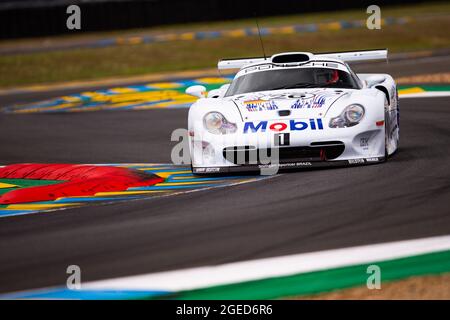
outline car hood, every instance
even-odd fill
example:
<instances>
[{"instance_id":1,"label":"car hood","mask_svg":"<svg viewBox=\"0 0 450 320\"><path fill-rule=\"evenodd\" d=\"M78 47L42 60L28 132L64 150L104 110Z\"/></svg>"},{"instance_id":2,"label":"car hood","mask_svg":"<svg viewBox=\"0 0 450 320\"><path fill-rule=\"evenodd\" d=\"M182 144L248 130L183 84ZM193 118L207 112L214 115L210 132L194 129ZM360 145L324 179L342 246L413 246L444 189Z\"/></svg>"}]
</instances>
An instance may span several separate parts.
<instances>
[{"instance_id":1,"label":"car hood","mask_svg":"<svg viewBox=\"0 0 450 320\"><path fill-rule=\"evenodd\" d=\"M229 99L233 101L239 109L244 120L263 120L286 119L319 118L324 116L329 108L339 99L355 90L347 89L316 89L294 89L286 90L266 91L243 94L230 97Z\"/></svg>"}]
</instances>

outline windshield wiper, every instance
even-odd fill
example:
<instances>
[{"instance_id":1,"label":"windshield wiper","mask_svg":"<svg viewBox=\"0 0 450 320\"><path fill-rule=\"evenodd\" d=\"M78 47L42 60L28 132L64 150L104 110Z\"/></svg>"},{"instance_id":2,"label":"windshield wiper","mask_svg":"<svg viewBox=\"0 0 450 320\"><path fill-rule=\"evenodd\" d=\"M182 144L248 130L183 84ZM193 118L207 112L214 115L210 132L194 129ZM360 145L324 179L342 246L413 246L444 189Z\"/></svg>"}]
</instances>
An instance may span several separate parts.
<instances>
[{"instance_id":1,"label":"windshield wiper","mask_svg":"<svg viewBox=\"0 0 450 320\"><path fill-rule=\"evenodd\" d=\"M297 84L281 86L270 90L292 89L297 88L326 88L345 89L354 89L353 85L347 84L338 84L334 83L324 84L303 83L299 83Z\"/></svg>"},{"instance_id":2,"label":"windshield wiper","mask_svg":"<svg viewBox=\"0 0 450 320\"><path fill-rule=\"evenodd\" d=\"M297 83L295 84L291 84L280 87L274 88L269 90L277 90L286 89L303 88L311 88L320 86L318 84L310 83Z\"/></svg>"}]
</instances>

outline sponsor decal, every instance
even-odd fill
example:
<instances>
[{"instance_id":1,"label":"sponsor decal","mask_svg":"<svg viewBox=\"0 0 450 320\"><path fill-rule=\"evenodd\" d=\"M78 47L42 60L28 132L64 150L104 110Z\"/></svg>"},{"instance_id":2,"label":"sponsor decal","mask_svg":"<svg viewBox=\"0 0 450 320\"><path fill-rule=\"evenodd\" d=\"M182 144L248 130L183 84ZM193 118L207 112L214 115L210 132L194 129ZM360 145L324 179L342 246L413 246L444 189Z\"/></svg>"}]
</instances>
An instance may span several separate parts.
<instances>
[{"instance_id":1,"label":"sponsor decal","mask_svg":"<svg viewBox=\"0 0 450 320\"><path fill-rule=\"evenodd\" d=\"M244 101L244 104L246 108L249 112L262 111L272 110L276 110L279 108L273 100L264 100L258 99L260 100L254 100Z\"/></svg>"},{"instance_id":2,"label":"sponsor decal","mask_svg":"<svg viewBox=\"0 0 450 320\"><path fill-rule=\"evenodd\" d=\"M310 166L313 164L310 162L296 162L296 165L299 166Z\"/></svg>"},{"instance_id":3,"label":"sponsor decal","mask_svg":"<svg viewBox=\"0 0 450 320\"><path fill-rule=\"evenodd\" d=\"M369 138L367 137L361 137L360 140L360 147L364 149L364 150L368 150L369 148Z\"/></svg>"},{"instance_id":4,"label":"sponsor decal","mask_svg":"<svg viewBox=\"0 0 450 320\"><path fill-rule=\"evenodd\" d=\"M292 109L315 108L320 108L324 106L328 98L336 96L336 93L321 89L313 92L303 92L299 93L295 92L262 94L253 94L250 96L246 95L240 96L234 99L236 101L242 102L242 105L250 112L274 110L279 110L279 102L277 105L277 101L295 99L295 102L289 107Z\"/></svg>"},{"instance_id":5,"label":"sponsor decal","mask_svg":"<svg viewBox=\"0 0 450 320\"><path fill-rule=\"evenodd\" d=\"M204 167L200 168L194 168L194 172L197 173L209 173L220 172L221 168L219 167L211 167L207 168Z\"/></svg>"},{"instance_id":6,"label":"sponsor decal","mask_svg":"<svg viewBox=\"0 0 450 320\"><path fill-rule=\"evenodd\" d=\"M364 159L349 159L348 162L350 164L360 164L365 162Z\"/></svg>"},{"instance_id":7,"label":"sponsor decal","mask_svg":"<svg viewBox=\"0 0 450 320\"><path fill-rule=\"evenodd\" d=\"M333 95L335 94L325 93L322 93L318 94L312 94L297 100L291 107L291 109L295 109L314 108L320 108L325 104L327 96L328 97Z\"/></svg>"},{"instance_id":8,"label":"sponsor decal","mask_svg":"<svg viewBox=\"0 0 450 320\"><path fill-rule=\"evenodd\" d=\"M264 168L264 169L276 167L281 168L303 167L308 166L312 166L312 163L310 162L291 162L293 163L288 163L270 164L260 165L257 167L261 169Z\"/></svg>"},{"instance_id":9,"label":"sponsor decal","mask_svg":"<svg viewBox=\"0 0 450 320\"><path fill-rule=\"evenodd\" d=\"M377 157L373 157L369 158L366 158L366 161L369 162L378 162L379 160L379 158Z\"/></svg>"},{"instance_id":10,"label":"sponsor decal","mask_svg":"<svg viewBox=\"0 0 450 320\"><path fill-rule=\"evenodd\" d=\"M243 133L247 133L249 132L253 133L260 132L265 132L268 130L275 132L282 132L286 130L294 131L313 130L323 130L323 126L322 119L318 118L317 119L301 120L291 120L288 122L276 122L270 123L267 121L251 122L253 121L245 122L244 126Z\"/></svg>"}]
</instances>

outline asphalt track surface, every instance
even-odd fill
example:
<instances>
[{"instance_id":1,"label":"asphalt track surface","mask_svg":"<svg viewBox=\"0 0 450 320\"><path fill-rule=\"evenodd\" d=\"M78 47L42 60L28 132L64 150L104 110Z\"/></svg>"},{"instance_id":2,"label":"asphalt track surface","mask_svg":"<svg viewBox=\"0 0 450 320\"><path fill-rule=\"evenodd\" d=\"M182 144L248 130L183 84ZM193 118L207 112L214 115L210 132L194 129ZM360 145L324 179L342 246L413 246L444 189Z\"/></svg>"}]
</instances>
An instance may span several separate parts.
<instances>
[{"instance_id":1,"label":"asphalt track surface","mask_svg":"<svg viewBox=\"0 0 450 320\"><path fill-rule=\"evenodd\" d=\"M400 149L387 163L360 167L298 171L247 184L173 196L105 205L100 205L0 219L0 293L65 284L67 266L73 264L81 266L83 281L146 273L351 246L450 234L450 154L449 147L450 127L449 98L401 99L401 133ZM68 114L0 114L0 163L39 162L66 162L75 163L170 162L170 152L174 142L169 142L172 129L186 127L187 109L117 112L95 112ZM385 72L400 76L450 70L450 56L379 64L358 66L358 71ZM1 97L2 105L58 95L62 92L54 92Z\"/></svg>"}]
</instances>

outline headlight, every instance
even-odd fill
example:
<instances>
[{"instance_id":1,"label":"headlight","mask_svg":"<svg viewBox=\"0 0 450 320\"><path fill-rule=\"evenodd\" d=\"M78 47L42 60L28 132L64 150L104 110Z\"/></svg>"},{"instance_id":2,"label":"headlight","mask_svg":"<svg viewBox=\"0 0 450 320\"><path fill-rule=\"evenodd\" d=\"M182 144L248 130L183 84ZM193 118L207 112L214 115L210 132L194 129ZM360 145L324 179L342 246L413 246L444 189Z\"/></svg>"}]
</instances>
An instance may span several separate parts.
<instances>
[{"instance_id":1,"label":"headlight","mask_svg":"<svg viewBox=\"0 0 450 320\"><path fill-rule=\"evenodd\" d=\"M217 134L227 134L236 132L237 128L236 124L229 122L221 113L217 112L209 112L204 116L203 121L205 129L207 129L210 133Z\"/></svg>"},{"instance_id":2,"label":"headlight","mask_svg":"<svg viewBox=\"0 0 450 320\"><path fill-rule=\"evenodd\" d=\"M365 111L363 106L358 104L348 105L340 115L336 117L331 119L329 125L332 128L341 128L350 127L355 125L359 123L364 117Z\"/></svg>"}]
</instances>

